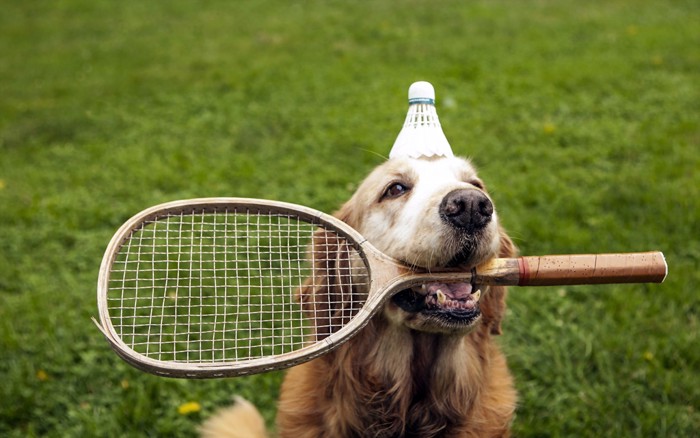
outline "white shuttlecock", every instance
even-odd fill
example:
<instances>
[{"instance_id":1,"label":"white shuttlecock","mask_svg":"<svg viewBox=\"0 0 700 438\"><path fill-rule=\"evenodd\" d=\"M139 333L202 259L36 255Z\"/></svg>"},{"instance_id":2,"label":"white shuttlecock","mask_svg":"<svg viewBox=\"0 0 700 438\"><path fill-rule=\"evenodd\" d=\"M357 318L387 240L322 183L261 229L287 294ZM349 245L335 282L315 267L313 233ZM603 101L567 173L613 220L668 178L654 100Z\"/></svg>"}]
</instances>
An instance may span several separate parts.
<instances>
[{"instance_id":1,"label":"white shuttlecock","mask_svg":"<svg viewBox=\"0 0 700 438\"><path fill-rule=\"evenodd\" d=\"M448 157L454 156L450 145L442 130L435 106L435 92L433 87L429 82L422 81L411 84L408 91L409 105L407 116L403 126L389 154L390 158L402 156L412 158L441 156Z\"/></svg>"}]
</instances>

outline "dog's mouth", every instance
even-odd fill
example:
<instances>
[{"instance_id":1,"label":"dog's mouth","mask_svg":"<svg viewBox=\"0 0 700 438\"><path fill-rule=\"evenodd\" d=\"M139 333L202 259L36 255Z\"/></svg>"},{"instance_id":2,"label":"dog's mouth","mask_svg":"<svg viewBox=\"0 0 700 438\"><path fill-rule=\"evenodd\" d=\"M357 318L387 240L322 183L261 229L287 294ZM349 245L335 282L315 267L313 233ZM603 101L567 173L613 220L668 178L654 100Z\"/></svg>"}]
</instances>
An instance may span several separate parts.
<instances>
[{"instance_id":1,"label":"dog's mouth","mask_svg":"<svg viewBox=\"0 0 700 438\"><path fill-rule=\"evenodd\" d=\"M403 290L392 297L393 303L406 312L422 315L440 325L455 327L463 327L472 325L481 315L479 304L481 293L481 287L466 283L444 283L434 282L425 284L409 289Z\"/></svg>"}]
</instances>

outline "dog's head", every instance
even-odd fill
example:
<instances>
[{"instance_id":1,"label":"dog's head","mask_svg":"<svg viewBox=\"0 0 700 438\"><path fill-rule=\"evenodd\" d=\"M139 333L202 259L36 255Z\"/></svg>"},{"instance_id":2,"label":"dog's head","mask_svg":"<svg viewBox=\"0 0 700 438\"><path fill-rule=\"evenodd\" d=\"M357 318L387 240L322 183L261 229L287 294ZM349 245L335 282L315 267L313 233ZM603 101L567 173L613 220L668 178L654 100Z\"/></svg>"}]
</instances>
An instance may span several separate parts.
<instances>
[{"instance_id":1,"label":"dog's head","mask_svg":"<svg viewBox=\"0 0 700 438\"><path fill-rule=\"evenodd\" d=\"M458 267L467 270L496 256L510 256L514 251L513 245L500 227L495 207L471 163L461 158L440 158L426 159L394 158L377 167L362 183L352 197L336 215L357 230L373 245L386 254L412 267L430 270L452 267ZM430 283L400 292L385 304L384 314L390 322L416 330L437 333L468 333L483 319L492 333L500 333L500 320L504 311L505 289L461 283L449 284Z\"/></svg>"}]
</instances>

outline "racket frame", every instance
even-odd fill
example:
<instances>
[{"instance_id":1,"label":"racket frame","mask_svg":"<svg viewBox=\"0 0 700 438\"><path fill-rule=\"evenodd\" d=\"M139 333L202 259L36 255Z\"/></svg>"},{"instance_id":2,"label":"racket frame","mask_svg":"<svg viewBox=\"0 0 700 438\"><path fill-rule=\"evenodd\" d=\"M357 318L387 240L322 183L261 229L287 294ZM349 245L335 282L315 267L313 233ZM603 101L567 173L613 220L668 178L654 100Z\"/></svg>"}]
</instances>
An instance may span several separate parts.
<instances>
[{"instance_id":1,"label":"racket frame","mask_svg":"<svg viewBox=\"0 0 700 438\"><path fill-rule=\"evenodd\" d=\"M496 258L467 272L456 269L434 272L413 269L381 252L367 241L361 234L344 222L330 215L308 207L284 202L250 198L220 197L179 200L157 205L144 210L126 221L111 238L101 263L97 286L99 321L92 319L118 355L134 367L156 375L186 378L214 378L247 375L282 369L305 362L322 355L341 345L365 326L393 293L425 283L438 281L447 283L464 282L481 285L544 285L629 283L646 282L662 283L667 273L666 260L661 252L556 256L541 256L510 258ZM238 208L252 212L263 211L270 215L297 218L304 222L330 230L345 239L362 259L368 272L369 290L365 303L347 324L323 339L290 352L240 361L210 362L186 362L155 359L137 352L123 341L111 321L107 299L111 269L122 246L128 241L131 234L146 225L161 218L194 212L208 213ZM577 266L575 273L563 275L561 266Z\"/></svg>"},{"instance_id":2,"label":"racket frame","mask_svg":"<svg viewBox=\"0 0 700 438\"><path fill-rule=\"evenodd\" d=\"M146 209L132 217L121 226L111 239L102 260L98 277L97 294L99 321L93 320L118 355L127 362L139 369L158 375L189 378L211 378L237 376L265 372L289 367L312 359L326 353L341 344L366 325L387 297L377 291L377 285L388 283L383 289L395 287L410 270L399 262L381 253L354 229L335 217L308 207L277 201L248 198L222 197L189 199L164 203ZM370 286L366 302L349 322L340 329L320 341L308 345L291 352L237 362L199 362L193 363L158 360L137 352L123 341L113 325L110 317L107 298L111 269L122 246L129 240L129 236L146 224L162 218L195 211L199 214L221 211L227 207L240 207L252 212L261 210L276 215L298 218L307 223L329 229L345 239L362 258L368 271ZM379 270L387 274L376 277L372 270L380 265L384 268ZM419 278L414 276L408 285L420 283ZM464 273L456 274L456 278L464 279Z\"/></svg>"}]
</instances>

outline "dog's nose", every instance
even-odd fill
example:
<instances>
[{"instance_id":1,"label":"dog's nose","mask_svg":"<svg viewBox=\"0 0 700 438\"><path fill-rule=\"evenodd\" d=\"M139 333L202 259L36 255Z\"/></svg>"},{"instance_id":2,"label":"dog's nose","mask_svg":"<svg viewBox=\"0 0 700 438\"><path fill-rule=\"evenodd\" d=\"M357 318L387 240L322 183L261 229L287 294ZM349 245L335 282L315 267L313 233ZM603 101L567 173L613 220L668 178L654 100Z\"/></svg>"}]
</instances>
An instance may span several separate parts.
<instances>
[{"instance_id":1,"label":"dog's nose","mask_svg":"<svg viewBox=\"0 0 700 438\"><path fill-rule=\"evenodd\" d=\"M475 189L458 189L447 194L443 199L440 206L439 211L443 219L456 227L470 231L475 231L484 227L490 222L494 211L493 205L488 197L480 191Z\"/></svg>"}]
</instances>

